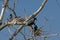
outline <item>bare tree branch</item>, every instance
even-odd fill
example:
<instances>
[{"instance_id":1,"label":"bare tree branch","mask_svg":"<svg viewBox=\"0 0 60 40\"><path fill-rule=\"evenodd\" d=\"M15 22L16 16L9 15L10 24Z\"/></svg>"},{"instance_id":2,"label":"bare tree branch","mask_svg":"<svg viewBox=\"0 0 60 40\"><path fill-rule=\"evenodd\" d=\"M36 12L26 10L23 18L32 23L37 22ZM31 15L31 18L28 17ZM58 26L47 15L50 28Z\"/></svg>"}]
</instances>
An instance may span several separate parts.
<instances>
[{"instance_id":1,"label":"bare tree branch","mask_svg":"<svg viewBox=\"0 0 60 40\"><path fill-rule=\"evenodd\" d=\"M33 18L38 14L39 14L39 13L43 8L47 1L48 0L44 0L41 5L38 9L38 10L33 13L26 21L28 21Z\"/></svg>"},{"instance_id":2,"label":"bare tree branch","mask_svg":"<svg viewBox=\"0 0 60 40\"><path fill-rule=\"evenodd\" d=\"M36 16L43 8L45 4L47 1L48 0L44 0L42 3L42 4L37 11L32 14L31 16L24 21L25 23ZM25 25L21 25L12 35L9 39L9 40L13 40L13 39L21 30L24 26Z\"/></svg>"},{"instance_id":3,"label":"bare tree branch","mask_svg":"<svg viewBox=\"0 0 60 40\"><path fill-rule=\"evenodd\" d=\"M0 26L0 31L4 28L9 25L26 25L24 22L23 24L24 18L15 18L10 22L8 21L1 25Z\"/></svg>"},{"instance_id":4,"label":"bare tree branch","mask_svg":"<svg viewBox=\"0 0 60 40\"><path fill-rule=\"evenodd\" d=\"M13 39L21 30L24 26L25 25L21 25L11 36L9 39L9 40L13 40Z\"/></svg>"},{"instance_id":5,"label":"bare tree branch","mask_svg":"<svg viewBox=\"0 0 60 40\"><path fill-rule=\"evenodd\" d=\"M13 13L15 17L17 17L16 13L14 9L9 7L10 6L7 6L9 10L10 9Z\"/></svg>"},{"instance_id":6,"label":"bare tree branch","mask_svg":"<svg viewBox=\"0 0 60 40\"><path fill-rule=\"evenodd\" d=\"M8 25L8 23L6 22L0 26L0 31Z\"/></svg>"},{"instance_id":7,"label":"bare tree branch","mask_svg":"<svg viewBox=\"0 0 60 40\"><path fill-rule=\"evenodd\" d=\"M5 0L5 3L1 6L3 6L2 9L0 16L0 20L1 22L4 16L4 13L8 4L9 0Z\"/></svg>"},{"instance_id":8,"label":"bare tree branch","mask_svg":"<svg viewBox=\"0 0 60 40\"><path fill-rule=\"evenodd\" d=\"M48 35L41 35L42 38L47 38L56 36L60 36L60 34L50 34Z\"/></svg>"},{"instance_id":9,"label":"bare tree branch","mask_svg":"<svg viewBox=\"0 0 60 40\"><path fill-rule=\"evenodd\" d=\"M25 40L27 40L25 35L23 34L25 33L20 32L23 36Z\"/></svg>"},{"instance_id":10,"label":"bare tree branch","mask_svg":"<svg viewBox=\"0 0 60 40\"><path fill-rule=\"evenodd\" d=\"M26 39L28 40L35 40L32 38L33 37Z\"/></svg>"}]
</instances>

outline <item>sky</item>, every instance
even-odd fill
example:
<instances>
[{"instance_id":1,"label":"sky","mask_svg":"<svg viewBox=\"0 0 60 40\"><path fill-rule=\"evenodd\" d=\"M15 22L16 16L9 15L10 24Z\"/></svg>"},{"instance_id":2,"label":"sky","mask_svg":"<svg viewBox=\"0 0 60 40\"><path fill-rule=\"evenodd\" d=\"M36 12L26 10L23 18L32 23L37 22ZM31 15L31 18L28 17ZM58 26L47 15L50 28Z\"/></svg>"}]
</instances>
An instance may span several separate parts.
<instances>
[{"instance_id":1,"label":"sky","mask_svg":"<svg viewBox=\"0 0 60 40\"><path fill-rule=\"evenodd\" d=\"M47 34L53 34L60 33L60 0L55 1L57 0L48 0L43 9L36 17L37 18L36 25L37 23L38 27L41 27L42 25L42 22L43 24L45 20L45 16L48 20L45 24L44 27L42 27L42 31L43 30L47 32L49 33ZM32 14L38 9L41 4L43 0L18 0L18 3L17 1L15 9L17 14L17 15L22 17L25 18L25 13L24 9L25 7L27 17L28 17ZM8 40L10 36L10 34L8 30L8 27L4 28L1 32L0 30L0 40ZM3 20L4 23L8 17L9 14L12 13L9 9L6 9ZM56 36L54 37L50 37L45 40L60 40L60 36ZM25 35L30 35L29 34L30 32L28 27L25 27L25 33L26 31ZM23 40L23 36L19 33L16 37L20 40ZM9 2L9 6L12 7L13 3L12 5L13 1L11 0ZM0 1L0 12L1 14L2 5L2 1ZM11 27L10 26L11 30L12 34L15 30ZM22 30L24 33L24 28ZM17 28L16 25L15 27ZM42 38L38 39L39 40ZM25 36L27 37L29 36ZM43 38L41 39L43 40ZM28 33L27 34L27 32L28 32Z\"/></svg>"}]
</instances>

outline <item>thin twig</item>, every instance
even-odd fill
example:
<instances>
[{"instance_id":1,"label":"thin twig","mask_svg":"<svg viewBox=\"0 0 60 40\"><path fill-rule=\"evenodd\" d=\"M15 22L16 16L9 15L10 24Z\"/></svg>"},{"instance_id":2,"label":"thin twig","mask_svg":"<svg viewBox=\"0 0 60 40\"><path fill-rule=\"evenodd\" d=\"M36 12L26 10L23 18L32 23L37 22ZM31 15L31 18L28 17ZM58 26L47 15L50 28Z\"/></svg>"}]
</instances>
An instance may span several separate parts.
<instances>
[{"instance_id":1,"label":"thin twig","mask_svg":"<svg viewBox=\"0 0 60 40\"><path fill-rule=\"evenodd\" d=\"M49 34L47 35L41 35L42 38L45 38L43 37L47 38L56 36L60 36L60 34Z\"/></svg>"},{"instance_id":2,"label":"thin twig","mask_svg":"<svg viewBox=\"0 0 60 40\"><path fill-rule=\"evenodd\" d=\"M14 9L9 7L10 6L7 6L9 10L10 9L13 13L15 17L17 17L16 13Z\"/></svg>"}]
</instances>

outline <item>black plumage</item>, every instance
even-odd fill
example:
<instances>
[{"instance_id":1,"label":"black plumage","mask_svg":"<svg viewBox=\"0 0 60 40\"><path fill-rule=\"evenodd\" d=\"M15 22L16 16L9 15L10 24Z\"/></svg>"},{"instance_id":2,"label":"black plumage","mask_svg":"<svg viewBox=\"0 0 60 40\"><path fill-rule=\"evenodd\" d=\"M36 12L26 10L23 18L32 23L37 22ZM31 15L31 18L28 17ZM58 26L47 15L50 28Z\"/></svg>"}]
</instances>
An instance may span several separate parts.
<instances>
[{"instance_id":1,"label":"black plumage","mask_svg":"<svg viewBox=\"0 0 60 40\"><path fill-rule=\"evenodd\" d=\"M0 25L2 25L2 22L0 20Z\"/></svg>"},{"instance_id":2,"label":"black plumage","mask_svg":"<svg viewBox=\"0 0 60 40\"><path fill-rule=\"evenodd\" d=\"M9 16L8 21L12 21L13 17L12 13L11 15L10 13Z\"/></svg>"},{"instance_id":3,"label":"black plumage","mask_svg":"<svg viewBox=\"0 0 60 40\"><path fill-rule=\"evenodd\" d=\"M34 31L36 31L38 28L36 24L34 27Z\"/></svg>"},{"instance_id":4,"label":"black plumage","mask_svg":"<svg viewBox=\"0 0 60 40\"><path fill-rule=\"evenodd\" d=\"M35 26L35 20L36 20L38 19L34 18L30 20L28 24L28 26L33 25L34 24Z\"/></svg>"},{"instance_id":5,"label":"black plumage","mask_svg":"<svg viewBox=\"0 0 60 40\"><path fill-rule=\"evenodd\" d=\"M9 15L11 20L12 17L13 18L12 14Z\"/></svg>"}]
</instances>

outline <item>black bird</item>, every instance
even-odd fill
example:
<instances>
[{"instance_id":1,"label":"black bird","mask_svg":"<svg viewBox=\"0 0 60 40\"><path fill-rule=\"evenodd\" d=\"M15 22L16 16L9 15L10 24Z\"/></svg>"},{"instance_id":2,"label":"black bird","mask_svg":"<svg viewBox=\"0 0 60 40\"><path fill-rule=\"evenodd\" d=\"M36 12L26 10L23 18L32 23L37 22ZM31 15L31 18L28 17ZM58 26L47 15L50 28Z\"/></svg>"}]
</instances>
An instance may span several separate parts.
<instances>
[{"instance_id":1,"label":"black bird","mask_svg":"<svg viewBox=\"0 0 60 40\"><path fill-rule=\"evenodd\" d=\"M34 24L35 26L35 20L36 20L38 19L34 18L30 20L28 24L28 26L30 26Z\"/></svg>"},{"instance_id":2,"label":"black bird","mask_svg":"<svg viewBox=\"0 0 60 40\"><path fill-rule=\"evenodd\" d=\"M9 15L11 20L12 17L13 18L12 14Z\"/></svg>"},{"instance_id":3,"label":"black bird","mask_svg":"<svg viewBox=\"0 0 60 40\"><path fill-rule=\"evenodd\" d=\"M37 25L35 25L34 30L34 36L39 36L41 34L40 30L39 30Z\"/></svg>"},{"instance_id":4,"label":"black bird","mask_svg":"<svg viewBox=\"0 0 60 40\"><path fill-rule=\"evenodd\" d=\"M8 22L9 21L11 21L13 19L13 15L11 14L9 14Z\"/></svg>"},{"instance_id":5,"label":"black bird","mask_svg":"<svg viewBox=\"0 0 60 40\"><path fill-rule=\"evenodd\" d=\"M2 25L2 22L0 20L0 25Z\"/></svg>"},{"instance_id":6,"label":"black bird","mask_svg":"<svg viewBox=\"0 0 60 40\"><path fill-rule=\"evenodd\" d=\"M34 31L36 31L38 28L36 24L34 27Z\"/></svg>"}]
</instances>

